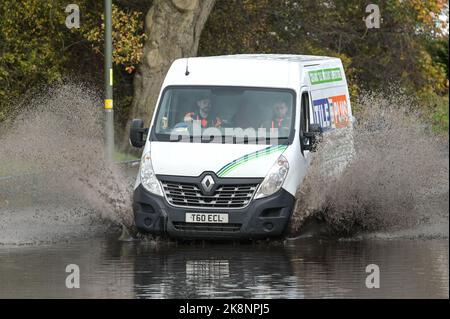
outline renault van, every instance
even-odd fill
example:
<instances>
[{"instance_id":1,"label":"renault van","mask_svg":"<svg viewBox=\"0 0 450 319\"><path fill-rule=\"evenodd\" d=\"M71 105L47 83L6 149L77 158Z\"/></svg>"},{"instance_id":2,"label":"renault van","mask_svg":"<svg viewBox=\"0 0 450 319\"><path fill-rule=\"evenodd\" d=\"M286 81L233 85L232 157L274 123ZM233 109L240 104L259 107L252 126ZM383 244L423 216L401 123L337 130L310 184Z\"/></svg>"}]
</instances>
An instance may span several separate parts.
<instances>
[{"instance_id":1,"label":"renault van","mask_svg":"<svg viewBox=\"0 0 450 319\"><path fill-rule=\"evenodd\" d=\"M142 120L136 119L131 122L130 141L134 147L144 147L134 191L133 207L136 225L139 231L156 235L183 238L214 239L257 239L283 236L292 215L298 189L309 167L309 159L316 146L319 135L323 138L329 132L350 132L352 127L352 114L346 78L340 58L294 55L234 55L228 56L185 58L174 61L165 78L150 125L147 129ZM342 160L350 157L337 154Z\"/></svg>"}]
</instances>

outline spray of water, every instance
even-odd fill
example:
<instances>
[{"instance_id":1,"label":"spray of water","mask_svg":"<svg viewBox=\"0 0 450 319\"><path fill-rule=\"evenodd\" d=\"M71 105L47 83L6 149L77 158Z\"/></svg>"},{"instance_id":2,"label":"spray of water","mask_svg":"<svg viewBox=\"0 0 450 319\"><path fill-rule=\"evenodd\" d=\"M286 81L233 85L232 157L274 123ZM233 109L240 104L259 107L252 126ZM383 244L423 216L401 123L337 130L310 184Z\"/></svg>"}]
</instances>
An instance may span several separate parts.
<instances>
[{"instance_id":1,"label":"spray of water","mask_svg":"<svg viewBox=\"0 0 450 319\"><path fill-rule=\"evenodd\" d=\"M132 180L115 166L106 164L104 156L102 102L99 93L85 85L69 82L44 90L33 98L21 113L8 122L0 123L0 243L32 243L67 238L67 233L79 237L116 225L132 226L131 200ZM335 152L340 136L323 141L313 155L311 167L298 193L298 199L290 228L291 235L301 234L312 221L320 221L327 234L352 235L362 233L406 231L427 225L428 235L448 236L448 200L449 190L448 137L440 137L430 132L417 115L407 107L414 103L403 94L363 94L353 109L360 109L353 135L355 151L352 162L338 175L329 174L335 170L326 155ZM445 225L436 231L435 225Z\"/></svg>"},{"instance_id":2,"label":"spray of water","mask_svg":"<svg viewBox=\"0 0 450 319\"><path fill-rule=\"evenodd\" d=\"M340 175L330 175L330 161L324 161L324 154L332 153L338 141L324 138L317 151L312 158L311 167L303 184L298 191L298 199L290 229L292 234L300 234L312 224L319 224L323 233L335 235L354 236L359 233L405 233L413 234L413 230L422 227L424 236L448 236L449 161L448 154L448 136L444 137L433 133L423 122L418 114L412 112L413 100L401 93L390 92L389 94L373 93L362 94L355 108L360 110L353 134L355 153L351 162Z\"/></svg>"},{"instance_id":3,"label":"spray of water","mask_svg":"<svg viewBox=\"0 0 450 319\"><path fill-rule=\"evenodd\" d=\"M10 122L0 124L0 173L3 177L0 181L0 222L3 226L0 242L35 241L30 235L38 224L41 231L35 234L46 234L46 239L57 226L66 233L68 229L80 229L84 226L95 224L103 226L110 225L124 225L128 227L132 225L130 194L130 182L117 167L106 163L104 150L102 116L100 95L94 90L82 84L70 82L58 85L44 91L33 98L21 113Z\"/></svg>"}]
</instances>

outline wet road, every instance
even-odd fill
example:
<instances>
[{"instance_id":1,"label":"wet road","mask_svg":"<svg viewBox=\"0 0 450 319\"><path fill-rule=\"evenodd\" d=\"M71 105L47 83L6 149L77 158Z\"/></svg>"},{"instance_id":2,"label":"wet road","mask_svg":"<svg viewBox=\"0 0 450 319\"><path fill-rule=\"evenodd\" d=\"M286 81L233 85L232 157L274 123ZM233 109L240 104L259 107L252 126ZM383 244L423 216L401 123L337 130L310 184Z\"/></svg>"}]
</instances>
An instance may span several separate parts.
<instances>
[{"instance_id":1,"label":"wet road","mask_svg":"<svg viewBox=\"0 0 450 319\"><path fill-rule=\"evenodd\" d=\"M40 246L28 246L0 247L0 298L221 298L438 298L449 298L448 239L411 240L405 239L385 240L379 239L346 241L311 239L299 239L276 245L259 244L255 245L231 244L181 245L145 242L119 242L116 234L101 237ZM365 270L368 264L377 264L380 270L380 288L368 289L365 284L367 274ZM80 270L80 288L68 289L65 284L68 275L65 271L67 264L77 264Z\"/></svg>"},{"instance_id":2,"label":"wet road","mask_svg":"<svg viewBox=\"0 0 450 319\"><path fill-rule=\"evenodd\" d=\"M204 246L169 243L135 242L122 242L118 240L120 234L111 232L111 218L97 213L85 200L62 188L41 187L45 184L34 176L31 193L28 180L13 179L0 183L0 228L0 298L449 298L449 267L448 212L442 222L425 229L411 230L396 234L388 233L349 240L310 238L290 240L283 244L256 244L208 243ZM80 270L80 288L67 289L65 267L70 264L77 264ZM377 264L380 270L380 288L367 289L365 267L370 264ZM126 174L132 184L137 168L133 166Z\"/></svg>"}]
</instances>

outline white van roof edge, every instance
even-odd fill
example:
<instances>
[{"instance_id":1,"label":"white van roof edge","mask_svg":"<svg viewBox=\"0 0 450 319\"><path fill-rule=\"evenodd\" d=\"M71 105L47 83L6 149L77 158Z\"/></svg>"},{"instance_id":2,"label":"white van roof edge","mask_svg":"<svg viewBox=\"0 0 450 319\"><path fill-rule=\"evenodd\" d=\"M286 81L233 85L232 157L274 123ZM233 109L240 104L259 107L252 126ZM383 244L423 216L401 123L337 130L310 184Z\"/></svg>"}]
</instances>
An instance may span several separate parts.
<instances>
[{"instance_id":1,"label":"white van roof edge","mask_svg":"<svg viewBox=\"0 0 450 319\"><path fill-rule=\"evenodd\" d=\"M281 54L236 54L234 55L221 55L215 56L195 57L181 58L184 59L196 59L234 59L239 60L239 59L262 60L275 61L304 63L308 63L327 62L340 59L336 57L321 56L309 55L303 55Z\"/></svg>"}]
</instances>

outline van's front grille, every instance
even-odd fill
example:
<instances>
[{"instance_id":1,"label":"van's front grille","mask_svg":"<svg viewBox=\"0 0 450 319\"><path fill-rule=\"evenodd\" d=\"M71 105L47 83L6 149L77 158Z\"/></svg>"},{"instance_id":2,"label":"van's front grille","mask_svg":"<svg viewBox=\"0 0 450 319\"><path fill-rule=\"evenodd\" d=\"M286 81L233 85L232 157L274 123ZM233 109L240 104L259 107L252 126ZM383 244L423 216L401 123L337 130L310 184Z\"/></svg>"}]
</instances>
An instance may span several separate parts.
<instances>
[{"instance_id":1,"label":"van's front grille","mask_svg":"<svg viewBox=\"0 0 450 319\"><path fill-rule=\"evenodd\" d=\"M231 223L227 224L219 223L210 224L206 223L195 223L177 222L173 222L174 228L181 231L193 231L216 232L236 232L240 231L241 224L235 223Z\"/></svg>"},{"instance_id":2,"label":"van's front grille","mask_svg":"<svg viewBox=\"0 0 450 319\"><path fill-rule=\"evenodd\" d=\"M252 198L259 184L226 185L219 185L212 195L208 196L204 195L198 186L192 183L181 183L162 181L163 188L168 202L174 206L187 207L214 208L242 208L247 206Z\"/></svg>"}]
</instances>

